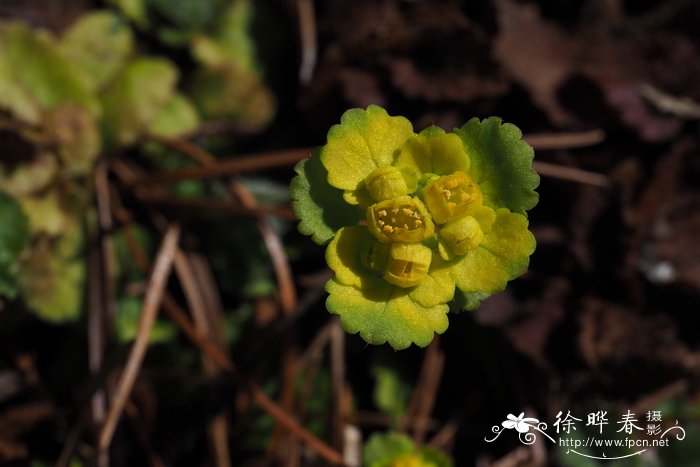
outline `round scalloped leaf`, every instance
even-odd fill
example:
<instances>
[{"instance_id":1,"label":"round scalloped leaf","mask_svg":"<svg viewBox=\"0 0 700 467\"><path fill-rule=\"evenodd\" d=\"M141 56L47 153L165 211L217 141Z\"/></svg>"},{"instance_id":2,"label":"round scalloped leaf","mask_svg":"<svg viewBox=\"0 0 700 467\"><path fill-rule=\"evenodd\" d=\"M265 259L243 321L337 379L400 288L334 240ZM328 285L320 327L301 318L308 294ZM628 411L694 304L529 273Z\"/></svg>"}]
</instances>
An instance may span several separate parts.
<instances>
[{"instance_id":1,"label":"round scalloped leaf","mask_svg":"<svg viewBox=\"0 0 700 467\"><path fill-rule=\"evenodd\" d=\"M482 121L476 118L471 119L459 129L455 129L455 133L462 139L465 149L471 160L469 173L479 186L483 194L485 204L494 208L504 207L525 215L526 211L534 207L538 201L538 195L534 190L539 184L539 176L532 168L534 153L532 147L522 140L522 133L515 125L504 123L497 117L491 117Z\"/></svg>"},{"instance_id":2,"label":"round scalloped leaf","mask_svg":"<svg viewBox=\"0 0 700 467\"><path fill-rule=\"evenodd\" d=\"M446 303L452 300L455 292L455 282L454 273L451 265L441 258L437 250L434 250L429 272L422 282L411 290L409 296L414 300L423 306L430 307Z\"/></svg>"},{"instance_id":3,"label":"round scalloped leaf","mask_svg":"<svg viewBox=\"0 0 700 467\"><path fill-rule=\"evenodd\" d=\"M369 343L378 345L387 342L396 350L405 349L413 343L421 347L427 346L434 339L434 333L440 334L448 328L448 319L446 315L449 310L445 303L431 307L424 307L411 298L408 290L394 286L379 278L364 275L361 288L344 285L333 279L326 283L326 290L329 294L326 304L329 311L340 316L342 327L350 334L359 333L361 338Z\"/></svg>"},{"instance_id":4,"label":"round scalloped leaf","mask_svg":"<svg viewBox=\"0 0 700 467\"><path fill-rule=\"evenodd\" d=\"M391 462L396 458L414 453L415 447L413 441L406 435L393 432L384 434L376 433L365 443L363 451L363 457L364 465L368 467L383 467L391 465Z\"/></svg>"},{"instance_id":5,"label":"round scalloped leaf","mask_svg":"<svg viewBox=\"0 0 700 467\"><path fill-rule=\"evenodd\" d=\"M447 133L437 126L430 126L414 136L408 139L402 147L394 164L403 174L410 187L415 188L422 174L448 175L458 171L467 172L470 162L460 138L452 133Z\"/></svg>"},{"instance_id":6,"label":"round scalloped leaf","mask_svg":"<svg viewBox=\"0 0 700 467\"><path fill-rule=\"evenodd\" d=\"M149 126L167 105L174 95L178 72L174 65L168 60L156 58L141 58L131 62L120 72L102 97L104 108L103 130L105 138L109 145L124 145L133 144L143 134L147 131Z\"/></svg>"},{"instance_id":7,"label":"round scalloped leaf","mask_svg":"<svg viewBox=\"0 0 700 467\"><path fill-rule=\"evenodd\" d=\"M50 109L67 102L83 105L96 117L100 112L99 102L86 86L78 69L64 57L58 49L56 39L46 31L34 30L21 23L9 23L0 27L0 49L2 74L10 74L2 80L18 85L16 89L11 89L14 93L23 88L30 97L43 106ZM0 101L5 104L19 105L26 97L14 98L1 97ZM27 108L11 108L12 113L31 115Z\"/></svg>"},{"instance_id":8,"label":"round scalloped leaf","mask_svg":"<svg viewBox=\"0 0 700 467\"><path fill-rule=\"evenodd\" d=\"M520 214L509 212L506 208L496 210L496 218L490 231L478 247L455 260L453 267L457 287L464 292L480 292L491 294L503 290L509 280L519 277L526 269L529 263L529 257L534 252L536 244L534 236L528 229L528 222L526 217Z\"/></svg>"},{"instance_id":9,"label":"round scalloped leaf","mask_svg":"<svg viewBox=\"0 0 700 467\"><path fill-rule=\"evenodd\" d=\"M491 296L492 294L480 291L474 292L464 292L458 288L455 290L454 301L450 305L450 311L456 313L464 311L472 311L478 309L480 306L482 301Z\"/></svg>"},{"instance_id":10,"label":"round scalloped leaf","mask_svg":"<svg viewBox=\"0 0 700 467\"><path fill-rule=\"evenodd\" d=\"M85 288L86 266L85 261L78 251L83 240L81 227L76 223L75 228L53 241L49 241L45 236L33 249L31 256L21 269L19 280L20 288L23 299L29 309L36 313L40 318L50 322L58 323L77 319L82 309Z\"/></svg>"},{"instance_id":11,"label":"round scalloped leaf","mask_svg":"<svg viewBox=\"0 0 700 467\"><path fill-rule=\"evenodd\" d=\"M205 118L214 119L231 119L245 123L246 127L255 128L260 128L268 124L275 114L277 103L274 95L266 85L257 72L240 68L233 63L227 62L220 66L199 68L190 78L189 95L199 111Z\"/></svg>"},{"instance_id":12,"label":"round scalloped leaf","mask_svg":"<svg viewBox=\"0 0 700 467\"><path fill-rule=\"evenodd\" d=\"M391 165L403 143L414 134L411 123L405 117L391 117L382 107L371 105L366 109L350 109L342 115L340 124L333 125L328 133L327 143L321 150L321 159L328 172L328 183L343 190L352 191L358 189L362 181L373 171L379 167Z\"/></svg>"},{"instance_id":13,"label":"round scalloped leaf","mask_svg":"<svg viewBox=\"0 0 700 467\"><path fill-rule=\"evenodd\" d=\"M200 63L208 67L215 67L230 63L243 70L252 71L259 71L256 55L256 48L251 33L254 11L254 5L248 0L239 0L231 3L220 13L213 31L207 31L207 35L201 34L194 34L191 39L191 49L193 57Z\"/></svg>"},{"instance_id":14,"label":"round scalloped leaf","mask_svg":"<svg viewBox=\"0 0 700 467\"><path fill-rule=\"evenodd\" d=\"M190 100L184 95L180 93L175 93L159 114L155 118L151 123L149 129L149 133L164 137L181 137L196 131L200 124L199 116L196 109Z\"/></svg>"},{"instance_id":15,"label":"round scalloped leaf","mask_svg":"<svg viewBox=\"0 0 700 467\"><path fill-rule=\"evenodd\" d=\"M59 45L63 53L80 71L89 89L93 91L101 87L113 78L125 64L133 49L133 36L130 28L120 17L108 11L96 11L80 17L62 37Z\"/></svg>"},{"instance_id":16,"label":"round scalloped leaf","mask_svg":"<svg viewBox=\"0 0 700 467\"><path fill-rule=\"evenodd\" d=\"M9 112L15 118L23 122L35 125L40 125L42 116L42 109L40 103L32 96L30 91L15 77L15 72L12 64L8 56L7 50L3 45L7 35L7 30L0 29L0 110Z\"/></svg>"},{"instance_id":17,"label":"round scalloped leaf","mask_svg":"<svg viewBox=\"0 0 700 467\"><path fill-rule=\"evenodd\" d=\"M327 184L327 172L320 159L318 150L314 150L309 158L298 163L295 168L297 175L290 184L290 193L292 200L292 208L295 214L300 220L298 228L302 234L312 236L313 241L321 245L327 243L341 227L359 222L365 215L358 207L349 205L343 200L342 192Z\"/></svg>"}]
</instances>

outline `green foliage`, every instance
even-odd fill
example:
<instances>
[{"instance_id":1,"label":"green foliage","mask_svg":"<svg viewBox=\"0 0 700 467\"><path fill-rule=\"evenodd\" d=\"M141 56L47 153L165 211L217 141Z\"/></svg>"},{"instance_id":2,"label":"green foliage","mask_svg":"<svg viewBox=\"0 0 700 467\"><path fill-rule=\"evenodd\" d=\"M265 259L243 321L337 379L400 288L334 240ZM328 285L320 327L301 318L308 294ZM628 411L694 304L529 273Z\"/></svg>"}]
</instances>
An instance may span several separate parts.
<instances>
[{"instance_id":1,"label":"green foliage","mask_svg":"<svg viewBox=\"0 0 700 467\"><path fill-rule=\"evenodd\" d=\"M312 236L313 241L321 245L327 243L342 226L359 222L362 218L361 212L344 202L341 191L325 183L328 172L321 162L318 150L311 153L310 159L306 159L296 164L295 171L298 176L293 179L290 186L290 194L293 201L292 206L295 212L303 212L304 216L300 216L299 231L304 234Z\"/></svg>"},{"instance_id":2,"label":"green foliage","mask_svg":"<svg viewBox=\"0 0 700 467\"><path fill-rule=\"evenodd\" d=\"M466 151L472 162L470 173L483 192L485 204L494 208L504 207L515 213L523 214L537 204L539 195L534 191L539 184L539 176L531 168L534 152L531 146L522 140L522 133L515 125L504 123L498 117L491 117L480 122L478 119L472 119L454 133L462 139Z\"/></svg>"},{"instance_id":3,"label":"green foliage","mask_svg":"<svg viewBox=\"0 0 700 467\"><path fill-rule=\"evenodd\" d=\"M75 226L53 241L43 237L33 249L31 256L21 270L19 280L23 298L28 308L47 321L58 323L76 319L79 315L83 306L86 274L86 262L81 256L81 250L83 241L82 232L79 226Z\"/></svg>"},{"instance_id":4,"label":"green foliage","mask_svg":"<svg viewBox=\"0 0 700 467\"><path fill-rule=\"evenodd\" d=\"M255 43L249 33L255 10L248 0L179 0L175 3L157 0L109 0L121 13L108 10L88 10L59 35L35 28L18 21L0 21L0 119L9 142L0 165L0 189L3 193L2 203L14 203L2 214L8 218L1 228L13 228L25 243L21 257L7 250L0 258L0 294L21 297L28 308L47 321L58 322L79 318L84 302L86 263L82 246L83 225L91 225L94 220L92 185L94 165L102 151L114 152L128 145L145 155L156 169L184 167L192 162L169 150L155 149L149 137L179 137L193 134L200 128L203 118L229 118L243 122L253 129L266 124L275 114L275 100L259 74ZM246 221L240 230L244 247L221 260L229 270L229 262L247 258L239 280L231 287L242 296L270 295L276 287L265 249L252 221ZM121 234L115 236L118 291L129 281L142 280L146 276L134 263ZM179 54L190 52L196 69L186 68L182 83L180 65L164 56L148 55L149 42L135 43L149 33L163 40L161 45L179 47ZM125 339L134 323L134 301L127 301L120 305L120 328ZM178 195L191 196L208 194L204 183L195 181L175 185L171 191ZM148 251L148 240L138 231L136 237ZM139 30L138 37L133 31L134 24Z\"/></svg>"},{"instance_id":5,"label":"green foliage","mask_svg":"<svg viewBox=\"0 0 700 467\"><path fill-rule=\"evenodd\" d=\"M507 283L523 273L535 248L535 238L529 231L525 211L536 203L537 174L531 169L532 149L521 140L518 128L494 118L483 121L473 120L452 134L433 126L416 135L406 118L389 116L384 109L372 105L365 109L350 109L341 118L341 123L330 128L326 145L295 167L297 174L290 187L294 211L300 220L299 230L321 245L327 242L326 261L336 275L326 284L328 311L338 315L346 332L359 334L367 343L380 344L387 342L396 349L406 348L412 343L424 347L447 328L448 303L454 300L461 307L474 310L485 297L504 289Z\"/></svg>"},{"instance_id":6,"label":"green foliage","mask_svg":"<svg viewBox=\"0 0 700 467\"><path fill-rule=\"evenodd\" d=\"M102 97L104 112L102 127L105 140L108 145L127 145L135 143L146 132L148 128L166 107L174 95L178 72L172 63L165 59L151 58L142 58L130 62L118 75Z\"/></svg>"},{"instance_id":7,"label":"green foliage","mask_svg":"<svg viewBox=\"0 0 700 467\"><path fill-rule=\"evenodd\" d=\"M129 342L135 339L138 333L138 328L141 316L142 302L141 298L131 297L124 297L117 302L115 321L115 329L118 340L124 343ZM175 337L177 332L175 327L171 322L158 319L154 324L149 337L149 343L154 344L168 342Z\"/></svg>"},{"instance_id":8,"label":"green foliage","mask_svg":"<svg viewBox=\"0 0 700 467\"><path fill-rule=\"evenodd\" d=\"M199 127L200 123L199 115L193 105L187 97L180 93L175 93L162 110L154 118L151 122L149 128L149 133L159 136L168 137L176 137L185 135L193 132Z\"/></svg>"},{"instance_id":9,"label":"green foliage","mask_svg":"<svg viewBox=\"0 0 700 467\"><path fill-rule=\"evenodd\" d=\"M416 448L412 440L407 435L392 432L384 434L374 434L367 442L364 447L363 459L365 467L451 467L453 464L451 460L441 452L430 448Z\"/></svg>"},{"instance_id":10,"label":"green foliage","mask_svg":"<svg viewBox=\"0 0 700 467\"><path fill-rule=\"evenodd\" d=\"M98 100L85 83L80 73L61 52L55 38L47 31L35 31L21 23L6 23L0 26L0 89L4 97L0 97L0 104L19 118L31 123L39 123L41 108L52 109L63 103L73 103L83 106L94 116L99 115L100 107Z\"/></svg>"},{"instance_id":11,"label":"green foliage","mask_svg":"<svg viewBox=\"0 0 700 467\"><path fill-rule=\"evenodd\" d=\"M97 90L112 80L126 63L133 51L133 35L127 24L115 14L107 11L99 11L81 16L63 35L60 41L60 48L62 52L80 72L89 89L93 91Z\"/></svg>"},{"instance_id":12,"label":"green foliage","mask_svg":"<svg viewBox=\"0 0 700 467\"><path fill-rule=\"evenodd\" d=\"M14 298L17 293L17 277L19 265L19 255L28 247L29 234L28 221L18 202L7 194L0 192L0 296Z\"/></svg>"},{"instance_id":13,"label":"green foliage","mask_svg":"<svg viewBox=\"0 0 700 467\"><path fill-rule=\"evenodd\" d=\"M372 373L375 379L373 398L375 404L379 409L397 419L404 414L411 392L411 387L401 379L399 372L393 366L377 365L372 368Z\"/></svg>"},{"instance_id":14,"label":"green foliage","mask_svg":"<svg viewBox=\"0 0 700 467\"><path fill-rule=\"evenodd\" d=\"M253 127L260 127L270 121L276 109L276 104L273 95L265 86L257 74L243 69L232 63L226 63L220 66L199 69L193 76L190 82L190 94L198 109L204 117L212 119L229 118L245 122Z\"/></svg>"}]
</instances>

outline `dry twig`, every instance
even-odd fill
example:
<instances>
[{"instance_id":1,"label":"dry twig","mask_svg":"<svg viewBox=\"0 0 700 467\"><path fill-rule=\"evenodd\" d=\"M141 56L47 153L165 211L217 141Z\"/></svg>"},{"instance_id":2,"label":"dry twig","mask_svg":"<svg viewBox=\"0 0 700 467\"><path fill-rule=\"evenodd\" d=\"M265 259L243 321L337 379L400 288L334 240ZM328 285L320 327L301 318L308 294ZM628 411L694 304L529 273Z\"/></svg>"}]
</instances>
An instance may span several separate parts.
<instances>
[{"instance_id":1,"label":"dry twig","mask_svg":"<svg viewBox=\"0 0 700 467\"><path fill-rule=\"evenodd\" d=\"M179 226L171 226L166 233L155 261L149 284L143 304L137 335L123 373L116 387L114 397L98 440L98 447L100 451L106 451L111 443L118 421L125 406L141 367L148 345L149 336L160 307L174 259L180 232Z\"/></svg>"}]
</instances>

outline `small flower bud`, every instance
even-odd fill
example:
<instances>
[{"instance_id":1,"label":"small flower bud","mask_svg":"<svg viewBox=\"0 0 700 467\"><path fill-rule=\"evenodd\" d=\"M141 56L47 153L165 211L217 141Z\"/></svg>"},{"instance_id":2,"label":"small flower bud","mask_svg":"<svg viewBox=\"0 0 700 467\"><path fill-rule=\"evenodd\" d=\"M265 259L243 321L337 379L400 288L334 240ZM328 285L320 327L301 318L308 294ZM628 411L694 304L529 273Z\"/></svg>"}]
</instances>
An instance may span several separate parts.
<instances>
[{"instance_id":1,"label":"small flower bud","mask_svg":"<svg viewBox=\"0 0 700 467\"><path fill-rule=\"evenodd\" d=\"M386 243L382 243L370 237L362 244L361 258L362 264L367 268L373 271L384 271L385 268L388 262L390 245Z\"/></svg>"},{"instance_id":2,"label":"small flower bud","mask_svg":"<svg viewBox=\"0 0 700 467\"><path fill-rule=\"evenodd\" d=\"M392 243L389 252L389 258L386 266L384 278L387 282L404 288L414 286L420 283L427 274L429 269L432 257L432 253L431 249L419 243L405 244L407 243Z\"/></svg>"},{"instance_id":3,"label":"small flower bud","mask_svg":"<svg viewBox=\"0 0 700 467\"><path fill-rule=\"evenodd\" d=\"M377 201L382 201L395 198L406 195L410 192L400 171L396 167L390 166L383 166L376 169L365 178L365 184L372 197Z\"/></svg>"},{"instance_id":4,"label":"small flower bud","mask_svg":"<svg viewBox=\"0 0 700 467\"><path fill-rule=\"evenodd\" d=\"M428 183L423 191L423 197L430 213L437 224L442 224L459 217L472 213L482 205L483 197L478 185L466 174L462 172L456 172L450 175L440 177Z\"/></svg>"},{"instance_id":5,"label":"small flower bud","mask_svg":"<svg viewBox=\"0 0 700 467\"><path fill-rule=\"evenodd\" d=\"M383 242L402 242L409 243L422 241L434 234L434 225L424 205L417 197L404 196L380 202L367 207L367 221L369 231L379 240Z\"/></svg>"},{"instance_id":6,"label":"small flower bud","mask_svg":"<svg viewBox=\"0 0 700 467\"><path fill-rule=\"evenodd\" d=\"M481 229L480 225L476 219L470 216L466 216L449 222L442 227L439 233L440 239L449 249L455 255L463 255L479 246L485 236Z\"/></svg>"}]
</instances>

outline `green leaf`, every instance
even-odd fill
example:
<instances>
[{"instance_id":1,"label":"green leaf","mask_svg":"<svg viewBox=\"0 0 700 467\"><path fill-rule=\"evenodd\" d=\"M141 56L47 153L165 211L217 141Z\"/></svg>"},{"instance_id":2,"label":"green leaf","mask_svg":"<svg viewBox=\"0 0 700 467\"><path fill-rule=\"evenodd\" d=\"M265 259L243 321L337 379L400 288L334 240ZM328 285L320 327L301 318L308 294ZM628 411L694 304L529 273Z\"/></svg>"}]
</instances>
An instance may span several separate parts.
<instances>
[{"instance_id":1,"label":"green leaf","mask_svg":"<svg viewBox=\"0 0 700 467\"><path fill-rule=\"evenodd\" d=\"M150 124L149 133L160 136L167 137L176 137L186 135L195 131L199 127L200 123L199 116L196 109L187 97L177 92Z\"/></svg>"},{"instance_id":2,"label":"green leaf","mask_svg":"<svg viewBox=\"0 0 700 467\"><path fill-rule=\"evenodd\" d=\"M419 455L424 462L429 465L436 467L452 467L453 463L451 459L444 454L443 452L432 448L424 447L419 450Z\"/></svg>"},{"instance_id":3,"label":"green leaf","mask_svg":"<svg viewBox=\"0 0 700 467\"><path fill-rule=\"evenodd\" d=\"M411 387L406 382L402 380L396 369L390 366L377 365L372 368L372 373L376 381L373 393L373 399L376 406L396 419L404 414L409 397L411 393Z\"/></svg>"},{"instance_id":4,"label":"green leaf","mask_svg":"<svg viewBox=\"0 0 700 467\"><path fill-rule=\"evenodd\" d=\"M45 234L51 236L58 236L75 227L76 221L70 214L65 211L61 204L57 190L51 190L36 196L21 198L20 202L24 210L27 214L30 229L33 234Z\"/></svg>"},{"instance_id":5,"label":"green leaf","mask_svg":"<svg viewBox=\"0 0 700 467\"><path fill-rule=\"evenodd\" d=\"M59 169L57 159L54 154L47 152L41 152L32 156L32 159L20 164L11 172L7 173L2 165L0 165L0 189L15 197L24 197L43 190L49 186L58 174Z\"/></svg>"},{"instance_id":6,"label":"green leaf","mask_svg":"<svg viewBox=\"0 0 700 467\"><path fill-rule=\"evenodd\" d=\"M124 343L129 342L135 339L137 334L141 315L142 303L142 299L135 297L123 297L117 303L115 321L115 331L120 342ZM149 337L149 343L152 344L162 343L171 341L177 334L176 327L170 322L158 319L154 324Z\"/></svg>"},{"instance_id":7,"label":"green leaf","mask_svg":"<svg viewBox=\"0 0 700 467\"><path fill-rule=\"evenodd\" d=\"M377 433L371 436L369 440L364 444L363 457L364 465L368 467L384 467L390 465L391 461L399 457L412 454L415 450L414 442L408 436L393 432L385 434Z\"/></svg>"},{"instance_id":8,"label":"green leaf","mask_svg":"<svg viewBox=\"0 0 700 467\"><path fill-rule=\"evenodd\" d=\"M328 183L342 190L351 191L358 190L366 177L373 171L379 167L391 165L405 141L414 134L411 123L405 117L391 117L382 107L371 105L366 109L350 109L342 115L340 124L333 125L328 133L327 143L321 149L321 159L328 172Z\"/></svg>"},{"instance_id":9,"label":"green leaf","mask_svg":"<svg viewBox=\"0 0 700 467\"><path fill-rule=\"evenodd\" d=\"M108 145L127 145L135 143L143 134L147 132L149 126L163 110L173 97L178 76L178 72L174 65L168 60L155 58L140 58L129 63L118 75L102 97L104 109L103 128L103 134Z\"/></svg>"},{"instance_id":10,"label":"green leaf","mask_svg":"<svg viewBox=\"0 0 700 467\"><path fill-rule=\"evenodd\" d=\"M107 11L95 11L82 16L69 28L61 38L59 46L64 55L78 68L90 90L94 91L103 86L113 78L125 64L133 49L133 37L130 29L119 16Z\"/></svg>"},{"instance_id":11,"label":"green leaf","mask_svg":"<svg viewBox=\"0 0 700 467\"><path fill-rule=\"evenodd\" d=\"M147 0L106 0L107 3L115 6L129 19L140 27L147 27L149 23L146 7Z\"/></svg>"},{"instance_id":12,"label":"green leaf","mask_svg":"<svg viewBox=\"0 0 700 467\"><path fill-rule=\"evenodd\" d=\"M82 176L90 174L101 149L101 137L97 123L94 117L83 107L72 104L63 104L51 111L47 117L46 128L57 145L57 151L65 169L72 174Z\"/></svg>"},{"instance_id":13,"label":"green leaf","mask_svg":"<svg viewBox=\"0 0 700 467\"><path fill-rule=\"evenodd\" d=\"M496 211L496 218L491 229L485 236L479 247L454 260L453 267L457 287L468 293L478 292L492 294L504 289L508 281L520 276L526 269L529 263L529 256L534 252L536 244L534 237L528 229L528 221L523 215L510 212L503 208Z\"/></svg>"},{"instance_id":14,"label":"green leaf","mask_svg":"<svg viewBox=\"0 0 700 467\"><path fill-rule=\"evenodd\" d=\"M522 133L515 125L504 123L496 116L480 121L476 117L454 132L463 140L465 150L471 160L470 175L477 183L484 196L484 204L493 208L505 207L511 211L523 214L538 203L538 195L534 190L539 184L539 177L532 167L534 153L532 147L522 140Z\"/></svg>"},{"instance_id":15,"label":"green leaf","mask_svg":"<svg viewBox=\"0 0 700 467\"><path fill-rule=\"evenodd\" d=\"M481 291L473 292L464 292L460 289L456 289L453 303L450 304L450 312L472 311L477 309L481 304L481 302L493 294Z\"/></svg>"},{"instance_id":16,"label":"green leaf","mask_svg":"<svg viewBox=\"0 0 700 467\"><path fill-rule=\"evenodd\" d=\"M65 58L59 49L56 39L46 31L34 30L21 23L9 23L0 26L0 77L0 86L9 84L9 89L3 89L12 93L21 88L25 90L26 95L14 95L0 98L0 105L12 104L8 109L18 115L31 118L34 111L27 107L28 97L47 109L54 108L63 103L73 103L86 107L94 117L100 114L99 102L84 82L79 70Z\"/></svg>"},{"instance_id":17,"label":"green leaf","mask_svg":"<svg viewBox=\"0 0 700 467\"><path fill-rule=\"evenodd\" d=\"M63 235L54 241L49 241L46 237L33 248L31 257L23 267L20 273L19 281L22 297L28 308L35 312L40 318L51 322L58 323L77 319L81 313L84 297L84 286L86 275L86 265L78 250L82 242L82 233L78 225L74 230Z\"/></svg>"},{"instance_id":18,"label":"green leaf","mask_svg":"<svg viewBox=\"0 0 700 467\"><path fill-rule=\"evenodd\" d=\"M402 147L394 164L403 174L410 187L416 188L420 179L423 174L449 175L457 171L468 172L470 159L465 152L463 143L459 137L452 133L447 133L439 127L432 126L425 129L418 134L408 139Z\"/></svg>"},{"instance_id":19,"label":"green leaf","mask_svg":"<svg viewBox=\"0 0 700 467\"><path fill-rule=\"evenodd\" d=\"M34 125L38 125L41 123L42 113L41 105L26 87L25 88L21 82L15 75L15 71L11 62L8 56L7 49L2 45L7 39L7 34L6 30L0 30L0 109L7 112L13 117L22 122Z\"/></svg>"},{"instance_id":20,"label":"green leaf","mask_svg":"<svg viewBox=\"0 0 700 467\"><path fill-rule=\"evenodd\" d=\"M17 200L0 191L0 296L14 298L17 292L16 283L19 264L18 259L20 254L24 251L28 244L30 234L27 219Z\"/></svg>"},{"instance_id":21,"label":"green leaf","mask_svg":"<svg viewBox=\"0 0 700 467\"><path fill-rule=\"evenodd\" d=\"M314 242L321 245L327 243L342 226L356 224L364 217L364 213L356 206L348 205L343 199L341 191L327 184L327 171L321 163L318 150L314 150L309 158L298 163L295 168L297 175L290 184L290 194L292 198L292 207L296 215L300 219L299 230L303 235L311 235Z\"/></svg>"},{"instance_id":22,"label":"green leaf","mask_svg":"<svg viewBox=\"0 0 700 467\"><path fill-rule=\"evenodd\" d=\"M199 69L193 76L190 83L190 96L200 112L205 117L211 119L231 118L254 128L258 128L267 124L274 116L276 109L276 101L274 96L255 72L243 69L232 63L228 63L217 67Z\"/></svg>"},{"instance_id":23,"label":"green leaf","mask_svg":"<svg viewBox=\"0 0 700 467\"><path fill-rule=\"evenodd\" d=\"M177 28L175 29L188 31L193 30L201 30L211 22L216 16L218 0L149 0L149 6L157 15L167 20Z\"/></svg>"},{"instance_id":24,"label":"green leaf","mask_svg":"<svg viewBox=\"0 0 700 467\"><path fill-rule=\"evenodd\" d=\"M379 278L368 276L362 278L362 286L359 288L342 284L334 279L326 282L326 290L329 294L326 304L329 311L340 316L342 327L350 334L359 333L361 338L371 344L379 345L387 342L396 350L405 349L413 343L422 347L427 346L433 339L435 333L443 333L448 327L447 311L449 306L442 304L431 307L424 307L409 297L409 290L394 286Z\"/></svg>"},{"instance_id":25,"label":"green leaf","mask_svg":"<svg viewBox=\"0 0 700 467\"><path fill-rule=\"evenodd\" d=\"M191 47L193 57L200 63L208 67L216 67L231 64L244 71L258 71L259 67L257 63L255 44L251 36L251 25L254 13L254 8L251 2L247 0L235 0L229 2L228 6L223 10L212 32L203 34L196 34L192 36Z\"/></svg>"}]
</instances>

